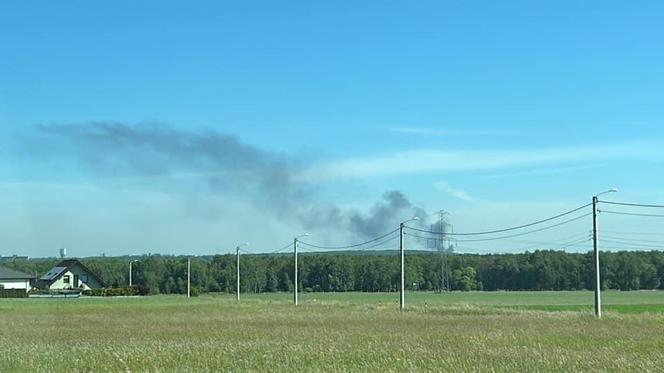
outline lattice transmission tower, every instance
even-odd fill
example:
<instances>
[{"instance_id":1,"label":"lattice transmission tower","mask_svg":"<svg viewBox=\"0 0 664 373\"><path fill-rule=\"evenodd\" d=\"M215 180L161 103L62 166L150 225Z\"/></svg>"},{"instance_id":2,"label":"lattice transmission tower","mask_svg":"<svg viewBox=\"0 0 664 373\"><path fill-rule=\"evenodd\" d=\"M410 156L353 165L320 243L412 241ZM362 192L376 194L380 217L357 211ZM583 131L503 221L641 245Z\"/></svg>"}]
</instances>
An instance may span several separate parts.
<instances>
[{"instance_id":1,"label":"lattice transmission tower","mask_svg":"<svg viewBox=\"0 0 664 373\"><path fill-rule=\"evenodd\" d=\"M453 226L449 220L449 213L443 210L436 212L438 219L435 223L431 225L430 229L437 237L429 242L428 246L433 249L437 250L440 256L441 266L440 291L445 292L450 291L450 279L449 256L454 250L454 238L449 234L454 232Z\"/></svg>"}]
</instances>

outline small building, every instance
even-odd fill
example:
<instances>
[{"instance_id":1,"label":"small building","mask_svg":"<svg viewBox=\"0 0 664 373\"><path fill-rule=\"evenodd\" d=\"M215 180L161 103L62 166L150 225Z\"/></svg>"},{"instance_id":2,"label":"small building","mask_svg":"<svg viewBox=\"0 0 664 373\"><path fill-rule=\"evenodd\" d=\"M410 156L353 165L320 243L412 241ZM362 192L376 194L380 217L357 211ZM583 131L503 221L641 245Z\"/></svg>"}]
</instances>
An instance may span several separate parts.
<instances>
[{"instance_id":1,"label":"small building","mask_svg":"<svg viewBox=\"0 0 664 373\"><path fill-rule=\"evenodd\" d=\"M16 270L0 266L0 288L4 289L13 290L19 289L28 292L32 289L32 284L36 277Z\"/></svg>"},{"instance_id":2,"label":"small building","mask_svg":"<svg viewBox=\"0 0 664 373\"><path fill-rule=\"evenodd\" d=\"M82 263L76 259L69 259L61 262L56 266L52 268L43 276L37 281L37 287L44 290L84 290L104 288L107 287L104 281L96 274L90 270Z\"/></svg>"}]
</instances>

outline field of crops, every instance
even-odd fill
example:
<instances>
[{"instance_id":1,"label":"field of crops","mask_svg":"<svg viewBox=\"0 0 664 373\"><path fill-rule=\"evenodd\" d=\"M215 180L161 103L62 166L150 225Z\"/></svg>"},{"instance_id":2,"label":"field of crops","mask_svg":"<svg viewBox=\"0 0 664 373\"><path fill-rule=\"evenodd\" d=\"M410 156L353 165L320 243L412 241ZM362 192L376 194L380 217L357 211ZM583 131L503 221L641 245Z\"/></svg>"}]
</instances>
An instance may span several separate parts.
<instances>
[{"instance_id":1,"label":"field of crops","mask_svg":"<svg viewBox=\"0 0 664 373\"><path fill-rule=\"evenodd\" d=\"M79 371L139 372L144 371L338 371L413 371L417 370L458 371L533 371L538 370L657 371L664 365L664 292L605 292L605 319L596 321L592 315L592 292L544 292L539 293L500 293L408 294L408 311L399 313L396 294L302 294L300 308L292 307L289 294L246 296L239 305L229 296L208 296L191 299L176 296L143 298L44 300L40 299L0 300L0 372Z\"/></svg>"}]
</instances>

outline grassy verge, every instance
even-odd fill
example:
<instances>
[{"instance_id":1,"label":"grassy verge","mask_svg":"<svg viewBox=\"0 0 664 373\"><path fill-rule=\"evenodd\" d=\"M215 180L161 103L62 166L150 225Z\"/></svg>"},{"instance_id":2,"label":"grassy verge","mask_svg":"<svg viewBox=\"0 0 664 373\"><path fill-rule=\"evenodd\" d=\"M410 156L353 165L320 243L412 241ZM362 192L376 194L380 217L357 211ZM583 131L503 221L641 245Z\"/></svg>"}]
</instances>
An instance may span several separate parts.
<instances>
[{"instance_id":1,"label":"grassy verge","mask_svg":"<svg viewBox=\"0 0 664 373\"><path fill-rule=\"evenodd\" d=\"M393 294L377 295L375 299L363 294L328 295L324 300L318 295L306 295L301 307L293 308L287 294L262 297L247 297L238 305L229 297L203 297L196 299L177 297L158 297L139 299L17 300L0 301L0 365L2 372L121 371L410 371L424 370L445 371L658 371L664 364L664 340L661 336L664 314L648 311L653 307L662 307L657 296L639 293L613 294L614 302L603 321L593 319L590 305L568 303L589 294L558 294L558 303L538 304L524 301L524 294L490 294L487 300L482 293L453 295L453 299L433 298L428 294L411 295L408 312L398 312ZM637 309L645 306L646 314L611 312L612 307ZM556 297L556 293L530 295L532 300Z\"/></svg>"}]
</instances>

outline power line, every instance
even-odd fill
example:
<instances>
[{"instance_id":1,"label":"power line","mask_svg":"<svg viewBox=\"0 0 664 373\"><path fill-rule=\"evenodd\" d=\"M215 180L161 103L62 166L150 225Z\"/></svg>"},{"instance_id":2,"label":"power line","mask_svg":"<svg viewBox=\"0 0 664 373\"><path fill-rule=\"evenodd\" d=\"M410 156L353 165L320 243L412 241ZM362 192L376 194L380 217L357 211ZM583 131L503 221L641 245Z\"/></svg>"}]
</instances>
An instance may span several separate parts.
<instances>
[{"instance_id":1,"label":"power line","mask_svg":"<svg viewBox=\"0 0 664 373\"><path fill-rule=\"evenodd\" d=\"M264 252L251 251L247 251L243 249L240 249L240 251L251 254L258 255L262 254L266 254L270 255L280 253L286 250L287 249L292 248L293 243L289 243L289 244L282 247L281 248L270 251Z\"/></svg>"},{"instance_id":2,"label":"power line","mask_svg":"<svg viewBox=\"0 0 664 373\"><path fill-rule=\"evenodd\" d=\"M501 229L487 231L471 232L462 232L458 233L446 232L445 236L474 236L495 234L513 231L549 222L582 210L593 204L587 204L571 210L548 218L517 226ZM301 245L316 249L327 250L342 250L353 249L374 243L378 243L360 250L366 250L382 245L396 238L397 237L389 237L400 230L396 229L392 231L380 236L364 242L342 246L328 246L318 245L300 241ZM454 240L457 242L485 242L501 240L507 240L532 234L555 228L581 219L593 214L589 213L563 222L542 228L517 234L479 239L468 239ZM664 214L654 214L636 213L621 211L616 211L600 210L601 213L630 216L651 217L664 218ZM664 208L664 205L631 203L607 201L598 201L601 203L622 206L650 208ZM633 232L605 231L611 233L622 234L643 235L664 236L664 233L644 232ZM432 235L439 235L442 233L429 230L406 226L405 229ZM607 236L609 238L642 242L647 243L664 243L664 241L647 240L615 237ZM440 241L441 239L437 237L423 237L407 232L406 234L418 239ZM286 245L268 253L273 254L279 253L292 247L292 242ZM556 242L547 242L529 241L536 245L548 245L558 243ZM246 253L251 253L253 252L242 249L240 250ZM385 241L380 241L386 238L389 239ZM511 240L514 242L520 242L516 240ZM529 243L528 241L520 241L522 242ZM448 240L451 238L444 238Z\"/></svg>"},{"instance_id":3,"label":"power line","mask_svg":"<svg viewBox=\"0 0 664 373\"><path fill-rule=\"evenodd\" d=\"M591 237L580 238L575 240L564 242L554 242L546 244L544 243L521 248L517 251L526 251L537 248L543 246L549 246L548 249L559 249L564 250L570 247L576 246L582 243L591 241Z\"/></svg>"},{"instance_id":4,"label":"power line","mask_svg":"<svg viewBox=\"0 0 664 373\"><path fill-rule=\"evenodd\" d=\"M646 204L628 203L620 202L604 201L600 201L598 202L612 205L627 206L636 207L655 208L664 208L664 205Z\"/></svg>"},{"instance_id":5,"label":"power line","mask_svg":"<svg viewBox=\"0 0 664 373\"><path fill-rule=\"evenodd\" d=\"M634 238L628 237L618 237L607 235L602 235L602 237L605 237L611 239L616 239L628 241L651 242L649 243L664 243L664 240L647 240Z\"/></svg>"},{"instance_id":6,"label":"power line","mask_svg":"<svg viewBox=\"0 0 664 373\"><path fill-rule=\"evenodd\" d=\"M378 242L370 246L360 249L358 250L361 251L365 251L374 249L393 241L399 238L399 237L398 233L397 235L393 235L392 237L388 237L388 238L380 242Z\"/></svg>"},{"instance_id":7,"label":"power line","mask_svg":"<svg viewBox=\"0 0 664 373\"><path fill-rule=\"evenodd\" d=\"M593 214L589 213L572 219L570 219L557 224L534 230L512 235L480 239L461 240L457 240L457 242L483 242L501 240L523 236L555 228L587 217ZM422 239L438 239L436 238L427 238L418 236L408 233L408 235L416 237Z\"/></svg>"},{"instance_id":8,"label":"power line","mask_svg":"<svg viewBox=\"0 0 664 373\"><path fill-rule=\"evenodd\" d=\"M626 212L612 211L602 210L599 212L604 213L617 215L632 216L647 217L651 217L664 218L664 214L652 214L632 213Z\"/></svg>"},{"instance_id":9,"label":"power line","mask_svg":"<svg viewBox=\"0 0 664 373\"><path fill-rule=\"evenodd\" d=\"M550 246L549 249L557 249L564 250L571 247L577 247L581 248L580 244L592 240L589 238L584 238L562 243L544 243L537 245L532 245L524 247L520 247L515 249L511 249L511 253L518 253L535 249L539 246ZM466 252L455 251L454 254L468 254L468 251L474 251L469 254L498 254L499 251L490 249L486 249L470 248L461 246L457 246L457 248L462 250L466 250ZM429 249L428 251L435 252Z\"/></svg>"},{"instance_id":10,"label":"power line","mask_svg":"<svg viewBox=\"0 0 664 373\"><path fill-rule=\"evenodd\" d=\"M581 247L581 244L586 242L590 242L592 238L582 238L584 239L579 239L572 241L571 241L564 243L557 244L552 245L549 249L554 249L565 250L571 247ZM533 248L535 247L530 247ZM523 250L525 249L520 249Z\"/></svg>"},{"instance_id":11,"label":"power line","mask_svg":"<svg viewBox=\"0 0 664 373\"><path fill-rule=\"evenodd\" d=\"M369 250L374 249L392 241L393 241L399 237L398 235L394 235L390 237L382 236L382 240L378 243L375 239L370 242L375 242L373 245L355 250L358 251L365 251ZM305 247L304 249L310 252L315 252L311 250L314 248L320 249L322 248L310 245L311 247L307 248ZM344 247L344 248L332 249L337 251L342 250L347 250L354 247ZM333 250L326 248L321 249L328 250ZM396 233L396 231L389 233L392 234ZM301 243L303 242L298 242ZM357 247L359 246L354 246Z\"/></svg>"},{"instance_id":12,"label":"power line","mask_svg":"<svg viewBox=\"0 0 664 373\"><path fill-rule=\"evenodd\" d=\"M389 242L396 240L400 236L396 235L392 237L379 243L373 245L362 249L359 251L364 251L374 249L383 245Z\"/></svg>"},{"instance_id":13,"label":"power line","mask_svg":"<svg viewBox=\"0 0 664 373\"><path fill-rule=\"evenodd\" d=\"M463 250L461 251L457 251L453 254L479 255L491 255L495 253L495 251L494 250L486 249L482 249L472 248L457 246L457 249Z\"/></svg>"},{"instance_id":14,"label":"power line","mask_svg":"<svg viewBox=\"0 0 664 373\"><path fill-rule=\"evenodd\" d=\"M661 250L664 246L657 246L655 245L651 246L635 245L628 243L621 242L610 240L601 240L599 241L614 244L621 245L623 246L617 247L608 247L604 246L601 248L605 249L607 248L614 249L629 249L652 250Z\"/></svg>"},{"instance_id":15,"label":"power line","mask_svg":"<svg viewBox=\"0 0 664 373\"><path fill-rule=\"evenodd\" d=\"M289 248L292 248L293 243L291 242L281 248L270 252L267 253L269 254L274 254L279 253Z\"/></svg>"},{"instance_id":16,"label":"power line","mask_svg":"<svg viewBox=\"0 0 664 373\"><path fill-rule=\"evenodd\" d=\"M458 246L457 248L461 250L462 251L457 251L453 254L460 255L492 255L496 254L496 251L491 250L487 249L481 249L465 247Z\"/></svg>"},{"instance_id":17,"label":"power line","mask_svg":"<svg viewBox=\"0 0 664 373\"><path fill-rule=\"evenodd\" d=\"M660 241L654 240L645 240L629 238L625 238L610 236L603 235L602 237L611 240L618 240L631 243L632 241L636 242L640 242L650 244L660 244L664 245L664 241L658 240Z\"/></svg>"},{"instance_id":18,"label":"power line","mask_svg":"<svg viewBox=\"0 0 664 373\"><path fill-rule=\"evenodd\" d=\"M535 247L543 245L566 245L570 242L573 242L579 240L589 240L592 236L591 232L583 232L561 238L554 241L539 241L519 240L515 240L505 239L506 242L511 242L519 244L525 244L530 245L525 248ZM415 237L420 239L433 240L442 240L439 238L427 238L417 235L409 234L410 236ZM455 242L468 242L468 240L455 240Z\"/></svg>"},{"instance_id":19,"label":"power line","mask_svg":"<svg viewBox=\"0 0 664 373\"><path fill-rule=\"evenodd\" d=\"M511 242L524 244L537 245L544 245L559 244L573 240L584 238L588 238L592 237L590 230L589 232L579 233L561 238L554 241L538 241L516 240L506 240L507 242Z\"/></svg>"},{"instance_id":20,"label":"power line","mask_svg":"<svg viewBox=\"0 0 664 373\"><path fill-rule=\"evenodd\" d=\"M311 248L307 248L298 246L298 251L301 252L312 253L316 253L317 251Z\"/></svg>"},{"instance_id":21,"label":"power line","mask_svg":"<svg viewBox=\"0 0 664 373\"><path fill-rule=\"evenodd\" d=\"M571 247L580 247L579 245L582 243L591 241L591 237L588 237L566 242L560 242L544 243L536 245L532 245L525 247L521 247L514 250L517 252L522 252L531 250L539 248L541 249L545 249L545 246L549 246L546 249L554 249L565 250Z\"/></svg>"},{"instance_id":22,"label":"power line","mask_svg":"<svg viewBox=\"0 0 664 373\"><path fill-rule=\"evenodd\" d=\"M625 246L621 247L617 246L606 246L602 245L602 248L601 246L602 251L609 250L620 250L625 251L630 249L634 250L645 251L659 251L663 249L660 247L653 247L631 246Z\"/></svg>"},{"instance_id":23,"label":"power line","mask_svg":"<svg viewBox=\"0 0 664 373\"><path fill-rule=\"evenodd\" d=\"M605 232L616 234L632 235L647 236L664 236L664 233L646 232L637 232L631 231L633 232L623 231L601 230Z\"/></svg>"},{"instance_id":24,"label":"power line","mask_svg":"<svg viewBox=\"0 0 664 373\"><path fill-rule=\"evenodd\" d=\"M477 232L451 233L447 233L447 235L464 236L485 235L490 234L501 233L524 228L540 224L554 220L574 213L584 209L591 206L592 202L572 210L544 219L530 223L522 225L509 228L495 230L491 231ZM429 230L425 230L411 227L406 227L406 228L420 232L434 234L440 234L440 232L434 232Z\"/></svg>"},{"instance_id":25,"label":"power line","mask_svg":"<svg viewBox=\"0 0 664 373\"><path fill-rule=\"evenodd\" d=\"M650 246L644 243L633 243L626 241L622 240L604 239L600 239L601 242L623 245L631 247L633 246L636 247L653 247L656 245Z\"/></svg>"},{"instance_id":26,"label":"power line","mask_svg":"<svg viewBox=\"0 0 664 373\"><path fill-rule=\"evenodd\" d=\"M383 235L365 242L343 246L323 246L307 243L303 241L299 241L300 244L319 249L338 250L346 249L350 249L366 245L380 240L390 235L395 233L401 229L399 228L394 230Z\"/></svg>"},{"instance_id":27,"label":"power line","mask_svg":"<svg viewBox=\"0 0 664 373\"><path fill-rule=\"evenodd\" d=\"M593 239L592 238L588 238L586 239L580 240L576 242L569 243L562 247L560 248L564 250L570 247L580 247L580 244L585 242L589 242Z\"/></svg>"},{"instance_id":28,"label":"power line","mask_svg":"<svg viewBox=\"0 0 664 373\"><path fill-rule=\"evenodd\" d=\"M455 254L467 254L486 255L490 255L497 254L495 255L506 254L516 254L536 248L536 246L520 247L522 248L512 249L509 251L502 250L482 249L466 247L462 246L458 246L457 248L464 251L455 251L454 255ZM584 248L581 244L585 242L588 242L592 239L584 239L575 241L558 246L552 247L556 249L565 250L571 247Z\"/></svg>"}]
</instances>

